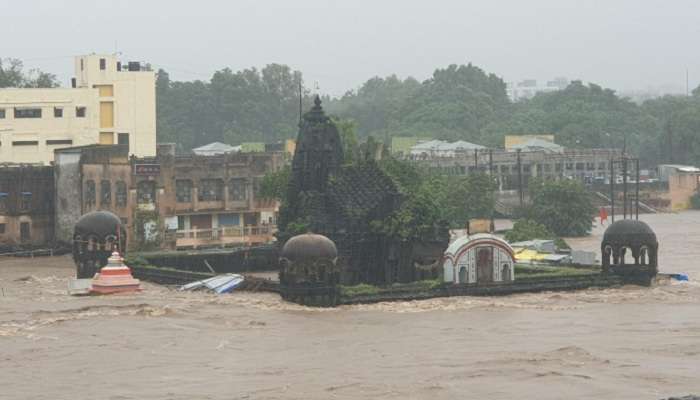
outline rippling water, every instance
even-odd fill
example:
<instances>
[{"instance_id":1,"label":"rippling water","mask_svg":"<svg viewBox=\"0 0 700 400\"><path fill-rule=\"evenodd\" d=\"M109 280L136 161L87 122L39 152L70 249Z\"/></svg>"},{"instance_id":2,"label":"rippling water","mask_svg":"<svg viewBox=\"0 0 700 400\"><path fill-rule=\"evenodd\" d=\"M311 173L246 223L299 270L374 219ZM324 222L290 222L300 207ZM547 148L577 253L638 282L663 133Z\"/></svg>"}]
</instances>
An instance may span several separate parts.
<instances>
[{"instance_id":1,"label":"rippling water","mask_svg":"<svg viewBox=\"0 0 700 400\"><path fill-rule=\"evenodd\" d=\"M661 271L687 273L692 277L689 283L665 281L652 288L629 287L574 292L525 294L502 297L464 297L340 307L335 309L313 309L283 302L276 295L244 293L222 296L203 293L185 293L146 283L143 294L76 298L64 294L72 268L69 258L0 260L0 286L5 294L0 300L0 398L211 399L325 399L388 398L588 399L657 399L665 396L700 393L700 250L700 212L643 216L659 237ZM568 240L574 248L597 250L604 227L597 227L591 237Z\"/></svg>"}]
</instances>

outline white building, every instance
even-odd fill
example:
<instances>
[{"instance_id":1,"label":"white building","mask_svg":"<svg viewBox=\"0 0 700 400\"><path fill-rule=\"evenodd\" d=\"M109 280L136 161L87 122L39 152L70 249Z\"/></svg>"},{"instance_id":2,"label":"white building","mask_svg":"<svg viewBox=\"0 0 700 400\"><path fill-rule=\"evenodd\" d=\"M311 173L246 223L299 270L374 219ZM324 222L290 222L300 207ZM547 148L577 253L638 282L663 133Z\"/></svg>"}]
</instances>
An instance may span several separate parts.
<instances>
[{"instance_id":1,"label":"white building","mask_svg":"<svg viewBox=\"0 0 700 400\"><path fill-rule=\"evenodd\" d=\"M508 82L506 90L507 94L511 101L515 101L532 98L539 93L547 93L565 89L569 85L569 80L564 77L558 77L553 80L545 82L547 84L541 84L536 80L532 79L528 79L517 82Z\"/></svg>"},{"instance_id":2,"label":"white building","mask_svg":"<svg viewBox=\"0 0 700 400\"><path fill-rule=\"evenodd\" d=\"M155 72L137 62L131 62L122 66L115 55L89 55L75 57L75 77L70 88L12 88L0 89L0 163L40 163L47 164L53 161L53 151L58 148L96 144L121 144L129 146L129 153L141 157L156 155L156 127Z\"/></svg>"},{"instance_id":3,"label":"white building","mask_svg":"<svg viewBox=\"0 0 700 400\"><path fill-rule=\"evenodd\" d=\"M485 233L459 237L450 244L444 254L442 263L444 282L459 284L470 284L498 282L509 282L514 280L514 267L515 261L513 249L506 241L494 235Z\"/></svg>"}]
</instances>

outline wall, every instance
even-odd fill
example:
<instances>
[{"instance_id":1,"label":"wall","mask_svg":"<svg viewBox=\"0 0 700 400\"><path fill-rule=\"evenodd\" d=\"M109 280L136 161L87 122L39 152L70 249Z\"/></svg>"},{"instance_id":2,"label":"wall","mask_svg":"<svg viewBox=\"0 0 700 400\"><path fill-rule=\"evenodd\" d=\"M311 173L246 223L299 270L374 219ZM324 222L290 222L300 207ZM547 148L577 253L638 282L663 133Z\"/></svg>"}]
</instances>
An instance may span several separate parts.
<instances>
[{"instance_id":1,"label":"wall","mask_svg":"<svg viewBox=\"0 0 700 400\"><path fill-rule=\"evenodd\" d=\"M51 167L33 166L21 166L14 165L0 167L0 223L3 227L0 231L0 247L11 248L17 246L29 246L34 247L48 244L53 241L53 223L54 219L53 198L53 171ZM23 223L28 230L28 237L22 237L21 229Z\"/></svg>"},{"instance_id":2,"label":"wall","mask_svg":"<svg viewBox=\"0 0 700 400\"><path fill-rule=\"evenodd\" d=\"M690 197L698 191L698 184L700 177L700 173L680 173L680 172L669 176L668 179L669 188L668 197L670 201L670 206L673 212L687 209L690 207Z\"/></svg>"},{"instance_id":3,"label":"wall","mask_svg":"<svg viewBox=\"0 0 700 400\"><path fill-rule=\"evenodd\" d=\"M156 155L156 128L155 73L149 70L131 71L117 70L117 58L113 55L90 55L75 58L76 88L16 89L0 89L0 108L5 108L5 118L0 118L0 162L47 164L54 160L54 149L95 144L117 144L121 132L129 135L129 154L141 157L151 157ZM14 118L14 107L42 108L41 118ZM86 107L86 117L76 117L76 107ZM54 116L54 107L63 108L63 117ZM11 145L19 141L39 143L30 145ZM105 59L105 69L100 69L100 59ZM64 141L55 144L48 141Z\"/></svg>"},{"instance_id":4,"label":"wall","mask_svg":"<svg viewBox=\"0 0 700 400\"><path fill-rule=\"evenodd\" d=\"M65 89L61 88L41 89L16 89L0 89L0 108L5 108L5 118L0 120L0 162L17 163L40 163L47 164L53 160L53 150L60 148L96 143L98 139L99 107L97 91L90 89ZM42 108L41 118L14 118L14 107ZM76 107L86 107L86 117L76 117ZM12 145L19 141L36 141L37 145ZM63 116L59 118L54 116L54 107L62 108ZM72 142L60 144L49 144L56 140Z\"/></svg>"}]
</instances>

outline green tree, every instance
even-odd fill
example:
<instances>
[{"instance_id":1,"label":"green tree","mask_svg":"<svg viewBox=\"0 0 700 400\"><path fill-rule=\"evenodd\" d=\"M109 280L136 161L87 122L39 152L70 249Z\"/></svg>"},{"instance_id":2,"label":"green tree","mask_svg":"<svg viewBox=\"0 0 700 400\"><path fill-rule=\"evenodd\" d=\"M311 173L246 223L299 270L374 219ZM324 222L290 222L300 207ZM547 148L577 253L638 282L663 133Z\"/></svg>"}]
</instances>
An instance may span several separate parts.
<instances>
[{"instance_id":1,"label":"green tree","mask_svg":"<svg viewBox=\"0 0 700 400\"><path fill-rule=\"evenodd\" d=\"M575 180L560 180L556 181L550 180L536 180L529 187L532 202L532 206L526 211L528 218L538 222L543 225L552 233L559 236L582 236L590 233L594 216L596 210L589 194L581 183Z\"/></svg>"},{"instance_id":2,"label":"green tree","mask_svg":"<svg viewBox=\"0 0 700 400\"><path fill-rule=\"evenodd\" d=\"M291 170L290 166L286 166L278 171L269 173L264 176L260 184L258 196L265 199L272 199L284 202L287 194Z\"/></svg>"},{"instance_id":3,"label":"green tree","mask_svg":"<svg viewBox=\"0 0 700 400\"><path fill-rule=\"evenodd\" d=\"M33 69L25 73L23 70L23 64L21 60L9 58L4 59L0 59L0 88L7 88L11 87L20 88L50 88L59 86L58 80L54 74L48 73L37 69Z\"/></svg>"}]
</instances>

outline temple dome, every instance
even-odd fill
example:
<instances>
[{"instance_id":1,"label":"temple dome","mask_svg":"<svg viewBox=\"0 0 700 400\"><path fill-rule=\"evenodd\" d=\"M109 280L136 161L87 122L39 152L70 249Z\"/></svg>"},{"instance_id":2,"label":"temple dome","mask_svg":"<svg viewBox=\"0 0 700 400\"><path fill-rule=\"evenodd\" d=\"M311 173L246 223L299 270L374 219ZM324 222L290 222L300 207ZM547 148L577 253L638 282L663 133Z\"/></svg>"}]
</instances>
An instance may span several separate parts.
<instances>
[{"instance_id":1,"label":"temple dome","mask_svg":"<svg viewBox=\"0 0 700 400\"><path fill-rule=\"evenodd\" d=\"M307 233L291 237L285 244L282 249L280 258L285 258L290 261L295 261L315 259L325 259L334 260L337 256L337 249L335 243L325 236L312 233Z\"/></svg>"},{"instance_id":2,"label":"temple dome","mask_svg":"<svg viewBox=\"0 0 700 400\"><path fill-rule=\"evenodd\" d=\"M123 229L119 217L110 212L104 211L95 211L83 215L77 222L75 226L75 234L82 235L82 236L93 235L102 238L112 235L117 236L120 229Z\"/></svg>"},{"instance_id":3,"label":"temple dome","mask_svg":"<svg viewBox=\"0 0 700 400\"><path fill-rule=\"evenodd\" d=\"M657 239L653 230L644 222L636 220L627 219L614 222L606 230L603 237L603 242L615 242L628 241L652 243L657 243Z\"/></svg>"}]
</instances>

